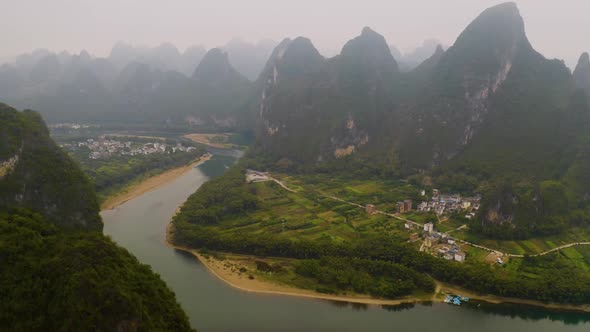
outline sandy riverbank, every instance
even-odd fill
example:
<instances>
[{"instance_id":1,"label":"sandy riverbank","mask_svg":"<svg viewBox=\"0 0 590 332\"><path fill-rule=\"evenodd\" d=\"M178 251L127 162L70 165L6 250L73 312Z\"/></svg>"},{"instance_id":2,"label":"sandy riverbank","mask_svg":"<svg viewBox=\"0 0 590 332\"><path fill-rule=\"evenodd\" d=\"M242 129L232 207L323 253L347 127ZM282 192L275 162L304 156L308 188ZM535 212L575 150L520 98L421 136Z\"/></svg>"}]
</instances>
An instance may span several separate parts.
<instances>
[{"instance_id":1,"label":"sandy riverbank","mask_svg":"<svg viewBox=\"0 0 590 332\"><path fill-rule=\"evenodd\" d=\"M225 143L229 140L230 134L224 133L206 134L208 133L196 133L184 135L184 137L193 141L194 142L216 148L223 149L230 149L234 146L229 143Z\"/></svg>"},{"instance_id":2,"label":"sandy riverbank","mask_svg":"<svg viewBox=\"0 0 590 332\"><path fill-rule=\"evenodd\" d=\"M122 192L106 200L101 206L101 210L110 210L124 203L145 193L152 191L182 175L198 165L210 159L212 155L208 153L191 164L171 169L162 173L144 180L127 188Z\"/></svg>"},{"instance_id":3,"label":"sandy riverbank","mask_svg":"<svg viewBox=\"0 0 590 332\"><path fill-rule=\"evenodd\" d=\"M224 260L219 260L212 257L206 257L197 252L197 250L171 244L171 237L173 233L173 227L170 222L167 227L166 244L170 247L188 252L195 256L213 275L223 281L230 286L243 291L262 294L293 296L326 300L376 305L397 305L405 303L413 303L426 301L425 299L410 297L391 300L375 298L363 295L347 296L324 294L310 290L302 289L274 283L259 278L249 279L249 272L240 272L240 268L243 267L252 270L252 264L257 257L252 256L232 254L226 254Z\"/></svg>"},{"instance_id":4,"label":"sandy riverbank","mask_svg":"<svg viewBox=\"0 0 590 332\"><path fill-rule=\"evenodd\" d=\"M277 284L257 278L253 279L248 278L249 272L240 273L240 267L252 268L252 263L257 257L244 255L225 254L225 260L219 260L212 257L206 257L200 254L195 250L188 248L173 245L170 241L173 230L171 224L168 225L166 239L168 246L191 253L215 276L230 286L244 291L256 293L292 296L375 305L397 305L405 303L432 302L442 302L445 293L460 294L469 298L495 304L505 303L518 304L541 307L549 309L585 312L590 312L590 305L572 305L553 303L547 303L531 300L498 296L486 294L480 294L455 286L436 281L436 293L429 299L410 297L392 300L374 298L367 296L344 296L324 294L308 290Z\"/></svg>"}]
</instances>

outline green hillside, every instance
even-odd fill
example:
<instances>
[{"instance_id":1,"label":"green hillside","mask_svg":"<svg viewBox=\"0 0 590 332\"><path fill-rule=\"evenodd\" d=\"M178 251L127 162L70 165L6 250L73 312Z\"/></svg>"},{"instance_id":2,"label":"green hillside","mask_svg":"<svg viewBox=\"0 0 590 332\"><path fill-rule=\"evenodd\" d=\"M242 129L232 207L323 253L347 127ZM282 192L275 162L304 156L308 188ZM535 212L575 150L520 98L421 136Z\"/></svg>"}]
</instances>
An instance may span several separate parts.
<instances>
[{"instance_id":1,"label":"green hillside","mask_svg":"<svg viewBox=\"0 0 590 332\"><path fill-rule=\"evenodd\" d=\"M101 231L102 223L98 214L99 208L93 187L87 177L69 157L51 139L45 124L38 113L31 111L19 112L4 104L0 104L0 162L12 161L11 165L6 164L3 174L0 178L0 208L22 207L30 209L43 215L52 222L61 226Z\"/></svg>"},{"instance_id":2,"label":"green hillside","mask_svg":"<svg viewBox=\"0 0 590 332\"><path fill-rule=\"evenodd\" d=\"M34 111L19 112L1 103L0 108L0 260L2 264L0 271L0 330L53 331L190 331L191 327L187 317L178 304L173 293L154 272L102 234L102 223L93 186L77 165L52 141L41 117Z\"/></svg>"},{"instance_id":3,"label":"green hillside","mask_svg":"<svg viewBox=\"0 0 590 332\"><path fill-rule=\"evenodd\" d=\"M485 10L469 24L446 52L439 48L433 56L409 73L400 73L383 37L367 28L344 46L340 55L324 60L308 39L287 40L277 47L258 83L261 93L257 110L257 145L251 151L265 168L290 172L339 172L365 177L425 178L428 185L445 191L469 194L482 193L484 204L472 229L491 237L522 238L562 231L569 226L590 219L584 191L576 182L584 183L583 165L588 127L584 124L589 115L587 102L580 96L589 86L590 60L583 54L573 75L562 61L546 59L533 48L526 35L524 22L515 3L504 3Z\"/></svg>"}]
</instances>

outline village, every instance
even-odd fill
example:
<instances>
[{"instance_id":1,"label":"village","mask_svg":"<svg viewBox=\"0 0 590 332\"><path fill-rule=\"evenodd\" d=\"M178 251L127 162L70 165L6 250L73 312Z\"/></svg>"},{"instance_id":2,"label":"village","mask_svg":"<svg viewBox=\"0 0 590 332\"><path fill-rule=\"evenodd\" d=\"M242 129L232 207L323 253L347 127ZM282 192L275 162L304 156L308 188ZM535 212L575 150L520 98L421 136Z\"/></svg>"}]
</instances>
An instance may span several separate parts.
<instances>
[{"instance_id":1,"label":"village","mask_svg":"<svg viewBox=\"0 0 590 332\"><path fill-rule=\"evenodd\" d=\"M430 201L424 201L417 205L417 210L421 212L433 212L438 215L462 212L466 211L465 218L472 219L480 208L481 196L477 195L473 197L463 197L458 194L452 194L452 195L440 193L438 189L433 189Z\"/></svg>"},{"instance_id":2,"label":"village","mask_svg":"<svg viewBox=\"0 0 590 332\"><path fill-rule=\"evenodd\" d=\"M89 139L79 142L62 144L61 147L72 151L76 151L85 148L90 149L89 159L97 159L108 158L116 156L122 156L126 155L130 156L141 155L148 155L156 153L166 154L165 153L189 152L194 150L197 148L190 146L185 146L180 143L174 145L161 142L151 142L145 143L126 141L125 142L102 136L97 139Z\"/></svg>"},{"instance_id":3,"label":"village","mask_svg":"<svg viewBox=\"0 0 590 332\"><path fill-rule=\"evenodd\" d=\"M372 204L362 205L345 201L333 196L325 196L327 197L363 208L369 216L381 214L403 220L405 229L410 232L409 242L414 242L423 240L419 250L447 260L452 260L463 263L466 259L466 252L462 250L458 240L449 235L450 232L440 232L436 230L433 222L427 222L423 224L407 219L403 215L413 211L413 202L409 199L397 202L395 206L397 210L395 214L377 210L376 206ZM441 216L453 213L466 213L465 217L469 219L473 218L480 207L481 196L479 195L472 197L463 197L458 194L451 195L440 193L438 189L433 189L430 201L424 201L418 204L418 211L422 213L434 213L439 221ZM268 173L248 169L246 172L246 181L249 183L272 181L276 182L288 191L293 191L278 180L274 178ZM422 189L421 195L426 197L426 192Z\"/></svg>"},{"instance_id":4,"label":"village","mask_svg":"<svg viewBox=\"0 0 590 332\"><path fill-rule=\"evenodd\" d=\"M407 230L413 232L410 236L410 241L416 241L422 238L423 240L420 250L441 258L460 262L464 262L466 258L466 254L458 244L456 239L450 236L449 234L436 231L432 222L428 222L422 225L407 220L404 226ZM440 216L453 213L465 213L465 218L470 219L474 218L480 207L481 201L481 196L477 195L473 197L463 197L457 193L452 195L441 193L438 189L433 189L431 199L418 204L417 211L425 213L433 213L437 215L437 219L440 220ZM400 214L412 211L412 200L405 200L396 203L397 211ZM424 189L421 194L425 197Z\"/></svg>"}]
</instances>

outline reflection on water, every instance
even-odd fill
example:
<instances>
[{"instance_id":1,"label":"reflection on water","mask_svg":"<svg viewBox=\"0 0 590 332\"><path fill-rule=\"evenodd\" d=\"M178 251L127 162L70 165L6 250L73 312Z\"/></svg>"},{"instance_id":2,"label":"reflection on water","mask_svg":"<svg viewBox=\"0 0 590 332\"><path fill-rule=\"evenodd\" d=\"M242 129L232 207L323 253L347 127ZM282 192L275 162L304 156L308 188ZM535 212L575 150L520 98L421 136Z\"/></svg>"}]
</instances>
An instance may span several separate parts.
<instances>
[{"instance_id":1,"label":"reflection on water","mask_svg":"<svg viewBox=\"0 0 590 332\"><path fill-rule=\"evenodd\" d=\"M369 305L362 303L358 303L341 301L329 300L325 300L325 301L338 308L348 308L352 309L356 311L366 311L369 307Z\"/></svg>"},{"instance_id":2,"label":"reflection on water","mask_svg":"<svg viewBox=\"0 0 590 332\"><path fill-rule=\"evenodd\" d=\"M414 303L400 303L402 304L394 305L383 305L380 307L386 310L386 311L397 312L412 309L414 308L416 304Z\"/></svg>"},{"instance_id":3,"label":"reflection on water","mask_svg":"<svg viewBox=\"0 0 590 332\"><path fill-rule=\"evenodd\" d=\"M475 310L484 312L488 314L535 321L542 320L560 321L568 325L577 325L581 323L586 323L590 322L590 313L576 312L553 309L549 309L521 304L511 304L507 303L499 304L493 304L475 300L462 304L461 308L474 311Z\"/></svg>"}]
</instances>

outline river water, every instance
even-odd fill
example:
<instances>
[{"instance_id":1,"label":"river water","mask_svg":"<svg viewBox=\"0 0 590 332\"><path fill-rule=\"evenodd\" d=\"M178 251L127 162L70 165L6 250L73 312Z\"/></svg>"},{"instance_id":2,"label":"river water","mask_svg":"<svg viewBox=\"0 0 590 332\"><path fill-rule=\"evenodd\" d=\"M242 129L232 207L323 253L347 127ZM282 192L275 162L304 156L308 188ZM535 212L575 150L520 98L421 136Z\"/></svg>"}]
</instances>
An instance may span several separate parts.
<instances>
[{"instance_id":1,"label":"river water","mask_svg":"<svg viewBox=\"0 0 590 332\"><path fill-rule=\"evenodd\" d=\"M136 256L142 263L149 264L175 292L178 300L190 318L192 325L201 332L295 331L414 331L492 332L523 331L545 332L564 331L590 331L590 314L555 312L530 307L507 305L490 305L483 303L470 303L465 306L457 307L445 304L423 304L388 307L362 305L285 296L253 294L241 291L228 286L214 276L190 254L165 246L166 225L177 207L201 185L209 179L220 175L236 160L237 154L216 152L212 159L160 188L129 201L113 210L103 212L104 232Z\"/></svg>"}]
</instances>

